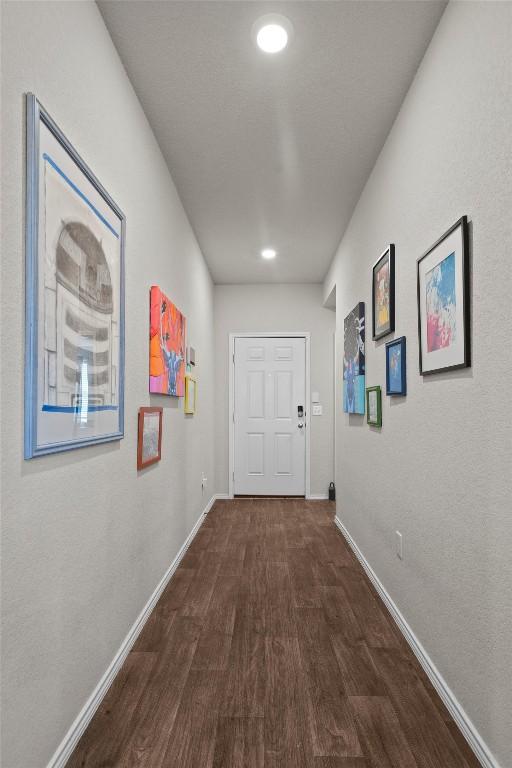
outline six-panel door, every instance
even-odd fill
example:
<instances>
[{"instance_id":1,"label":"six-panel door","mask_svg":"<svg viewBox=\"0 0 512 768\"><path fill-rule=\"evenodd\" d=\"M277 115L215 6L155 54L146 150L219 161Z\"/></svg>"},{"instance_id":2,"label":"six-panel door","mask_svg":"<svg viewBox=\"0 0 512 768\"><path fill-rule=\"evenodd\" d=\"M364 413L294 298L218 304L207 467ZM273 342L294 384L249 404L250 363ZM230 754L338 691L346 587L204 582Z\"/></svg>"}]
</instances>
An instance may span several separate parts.
<instances>
[{"instance_id":1,"label":"six-panel door","mask_svg":"<svg viewBox=\"0 0 512 768\"><path fill-rule=\"evenodd\" d=\"M242 495L305 495L305 434L306 428L305 407L305 339L284 337L274 338L235 338L234 453L234 493Z\"/></svg>"}]
</instances>

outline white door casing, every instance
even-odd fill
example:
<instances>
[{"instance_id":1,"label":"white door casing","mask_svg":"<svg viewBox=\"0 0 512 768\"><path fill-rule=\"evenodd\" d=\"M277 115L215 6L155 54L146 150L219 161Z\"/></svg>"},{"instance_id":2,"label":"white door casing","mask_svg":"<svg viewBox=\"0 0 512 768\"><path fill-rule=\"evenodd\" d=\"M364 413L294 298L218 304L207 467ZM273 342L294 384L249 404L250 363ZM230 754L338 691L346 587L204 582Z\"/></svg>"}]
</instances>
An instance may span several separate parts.
<instances>
[{"instance_id":1,"label":"white door casing","mask_svg":"<svg viewBox=\"0 0 512 768\"><path fill-rule=\"evenodd\" d=\"M309 491L309 381L306 374L309 361L309 334L276 334L232 334L231 341L230 407L232 422L230 449L230 495L308 495ZM303 407L303 416L299 414L298 406Z\"/></svg>"}]
</instances>

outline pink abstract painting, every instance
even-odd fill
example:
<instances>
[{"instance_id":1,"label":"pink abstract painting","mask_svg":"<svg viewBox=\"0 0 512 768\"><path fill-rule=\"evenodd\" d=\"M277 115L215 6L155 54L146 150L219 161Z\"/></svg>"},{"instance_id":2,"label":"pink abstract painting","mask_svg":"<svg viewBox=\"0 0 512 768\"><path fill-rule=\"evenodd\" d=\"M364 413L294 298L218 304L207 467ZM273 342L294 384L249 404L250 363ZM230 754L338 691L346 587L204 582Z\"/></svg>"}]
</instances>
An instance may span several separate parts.
<instances>
[{"instance_id":1,"label":"pink abstract painting","mask_svg":"<svg viewBox=\"0 0 512 768\"><path fill-rule=\"evenodd\" d=\"M427 326L427 347L428 353L448 347L456 341L456 295L455 272L455 253L451 253L426 274L426 304Z\"/></svg>"}]
</instances>

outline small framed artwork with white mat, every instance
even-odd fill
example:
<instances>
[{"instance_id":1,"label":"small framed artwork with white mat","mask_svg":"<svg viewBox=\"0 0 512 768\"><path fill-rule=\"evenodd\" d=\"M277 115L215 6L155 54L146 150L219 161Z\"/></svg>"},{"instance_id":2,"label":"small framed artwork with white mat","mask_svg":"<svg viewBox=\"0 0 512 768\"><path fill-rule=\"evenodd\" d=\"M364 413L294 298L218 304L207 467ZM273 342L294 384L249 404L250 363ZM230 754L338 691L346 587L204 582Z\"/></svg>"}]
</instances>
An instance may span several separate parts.
<instances>
[{"instance_id":1,"label":"small framed artwork with white mat","mask_svg":"<svg viewBox=\"0 0 512 768\"><path fill-rule=\"evenodd\" d=\"M417 289L418 311L419 353L420 374L424 375L468 367L470 366L470 294L469 259L469 242L467 217L463 215L417 262Z\"/></svg>"},{"instance_id":2,"label":"small framed artwork with white mat","mask_svg":"<svg viewBox=\"0 0 512 768\"><path fill-rule=\"evenodd\" d=\"M163 409L160 407L142 407L139 409L138 422L137 466L138 471L143 469L161 460L162 422Z\"/></svg>"}]
</instances>

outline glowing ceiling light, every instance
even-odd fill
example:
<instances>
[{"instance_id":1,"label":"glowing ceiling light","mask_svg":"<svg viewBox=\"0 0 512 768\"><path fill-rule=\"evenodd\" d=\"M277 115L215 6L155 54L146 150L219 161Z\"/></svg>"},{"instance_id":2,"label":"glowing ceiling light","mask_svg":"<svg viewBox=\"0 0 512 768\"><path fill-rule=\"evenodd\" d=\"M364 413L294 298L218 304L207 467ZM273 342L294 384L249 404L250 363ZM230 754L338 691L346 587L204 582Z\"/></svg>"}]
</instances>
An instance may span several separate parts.
<instances>
[{"instance_id":1,"label":"glowing ceiling light","mask_svg":"<svg viewBox=\"0 0 512 768\"><path fill-rule=\"evenodd\" d=\"M279 14L267 14L256 21L252 29L252 36L259 49L266 53L275 54L285 49L290 39L293 31L291 23L287 18Z\"/></svg>"},{"instance_id":2,"label":"glowing ceiling light","mask_svg":"<svg viewBox=\"0 0 512 768\"><path fill-rule=\"evenodd\" d=\"M257 34L257 43L260 49L267 53L278 53L286 47L288 40L288 34L284 28L278 24L268 24L262 27L261 27Z\"/></svg>"}]
</instances>

